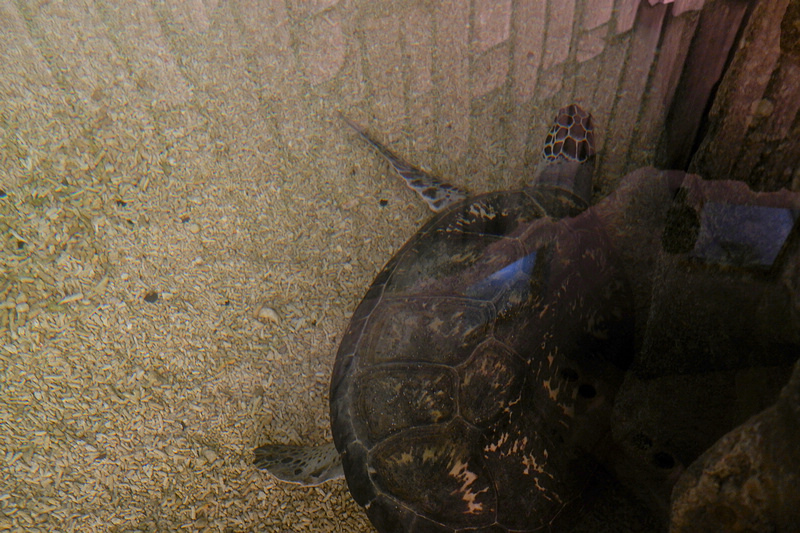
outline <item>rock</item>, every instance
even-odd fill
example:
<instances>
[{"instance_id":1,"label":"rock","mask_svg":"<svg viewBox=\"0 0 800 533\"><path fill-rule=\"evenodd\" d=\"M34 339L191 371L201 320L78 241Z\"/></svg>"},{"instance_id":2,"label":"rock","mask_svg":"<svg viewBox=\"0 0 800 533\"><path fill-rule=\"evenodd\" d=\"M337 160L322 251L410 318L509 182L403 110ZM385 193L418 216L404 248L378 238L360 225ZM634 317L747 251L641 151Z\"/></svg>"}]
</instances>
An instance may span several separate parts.
<instances>
[{"instance_id":1,"label":"rock","mask_svg":"<svg viewBox=\"0 0 800 533\"><path fill-rule=\"evenodd\" d=\"M800 519L800 361L797 362L788 385L784 387L777 403L728 433L690 465L673 488L670 533L693 532L796 532Z\"/></svg>"}]
</instances>

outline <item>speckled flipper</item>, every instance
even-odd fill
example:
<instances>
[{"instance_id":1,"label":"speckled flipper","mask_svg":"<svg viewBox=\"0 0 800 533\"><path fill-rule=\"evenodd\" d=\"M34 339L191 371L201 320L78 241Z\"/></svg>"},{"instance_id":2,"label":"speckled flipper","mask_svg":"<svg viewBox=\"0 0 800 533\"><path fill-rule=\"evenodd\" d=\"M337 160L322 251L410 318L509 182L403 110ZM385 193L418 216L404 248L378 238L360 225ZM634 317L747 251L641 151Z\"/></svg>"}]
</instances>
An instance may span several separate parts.
<instances>
[{"instance_id":1,"label":"speckled flipper","mask_svg":"<svg viewBox=\"0 0 800 533\"><path fill-rule=\"evenodd\" d=\"M317 485L331 479L344 477L340 455L332 442L317 446L265 445L254 450L255 455L254 464L259 468L266 470L282 481L310 486Z\"/></svg>"},{"instance_id":2,"label":"speckled flipper","mask_svg":"<svg viewBox=\"0 0 800 533\"><path fill-rule=\"evenodd\" d=\"M468 194L464 190L443 181L413 166L394 154L381 143L373 138L361 127L344 116L340 114L341 118L363 138L384 156L397 172L406 182L407 186L416 192L426 203L432 211L438 212L466 198Z\"/></svg>"}]
</instances>

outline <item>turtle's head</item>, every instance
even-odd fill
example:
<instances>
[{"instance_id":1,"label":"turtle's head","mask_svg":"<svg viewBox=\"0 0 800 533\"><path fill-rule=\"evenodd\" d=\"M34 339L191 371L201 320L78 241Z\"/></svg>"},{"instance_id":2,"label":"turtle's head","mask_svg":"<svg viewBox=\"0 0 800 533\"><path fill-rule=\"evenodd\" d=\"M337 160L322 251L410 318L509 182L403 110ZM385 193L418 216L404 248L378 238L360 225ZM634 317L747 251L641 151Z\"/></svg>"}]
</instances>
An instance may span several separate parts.
<instances>
[{"instance_id":1,"label":"turtle's head","mask_svg":"<svg viewBox=\"0 0 800 533\"><path fill-rule=\"evenodd\" d=\"M572 104L560 109L546 138L542 154L542 160L537 168L532 186L555 186L570 191L584 200L588 206L591 199L592 183L595 155L595 146L592 115L576 104Z\"/></svg>"}]
</instances>

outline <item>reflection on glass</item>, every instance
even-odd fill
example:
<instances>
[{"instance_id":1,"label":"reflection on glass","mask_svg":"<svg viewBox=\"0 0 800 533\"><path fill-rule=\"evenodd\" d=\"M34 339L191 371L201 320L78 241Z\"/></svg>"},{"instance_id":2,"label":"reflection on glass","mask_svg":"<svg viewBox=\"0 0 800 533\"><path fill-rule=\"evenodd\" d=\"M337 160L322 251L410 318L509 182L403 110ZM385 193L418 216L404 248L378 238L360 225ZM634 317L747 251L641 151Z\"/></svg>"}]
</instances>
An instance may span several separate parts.
<instances>
[{"instance_id":1,"label":"reflection on glass","mask_svg":"<svg viewBox=\"0 0 800 533\"><path fill-rule=\"evenodd\" d=\"M535 251L494 272L483 279L467 288L466 294L471 297L487 300L495 300L500 293L512 290L521 287L528 286L536 262L538 251Z\"/></svg>"},{"instance_id":2,"label":"reflection on glass","mask_svg":"<svg viewBox=\"0 0 800 533\"><path fill-rule=\"evenodd\" d=\"M701 216L701 226L695 246L689 256L710 264L731 265L742 267L771 267L789 236L799 214L791 209L748 205L734 205L717 202L709 202L704 206Z\"/></svg>"}]
</instances>

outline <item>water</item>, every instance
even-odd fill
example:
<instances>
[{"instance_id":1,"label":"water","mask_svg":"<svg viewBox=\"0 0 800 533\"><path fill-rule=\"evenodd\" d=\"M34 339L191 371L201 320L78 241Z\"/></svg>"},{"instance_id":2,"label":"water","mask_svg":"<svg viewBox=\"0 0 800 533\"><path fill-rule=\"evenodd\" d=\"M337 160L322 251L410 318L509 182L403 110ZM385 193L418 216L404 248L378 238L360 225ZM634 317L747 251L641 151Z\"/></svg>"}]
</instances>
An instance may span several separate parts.
<instances>
[{"instance_id":1,"label":"water","mask_svg":"<svg viewBox=\"0 0 800 533\"><path fill-rule=\"evenodd\" d=\"M264 442L315 443L329 439L327 389L333 355L348 318L374 275L429 214L335 116L338 109L366 126L403 155L478 193L519 184L533 168L554 110L573 101L586 106L600 125L597 195L610 191L624 172L654 161L672 88L667 81L681 68L656 54L660 35L677 13L662 6L646 7L635 24L635 1L613 12L613 2L317 2L166 1L11 3L1 8L4 25L0 45L0 224L5 240L0 256L0 440L0 525L24 531L78 530L339 531L368 530L367 521L340 481L318 489L284 488L250 467L251 448ZM265 303L276 310L281 321L256 321L252 312Z\"/></svg>"}]
</instances>

